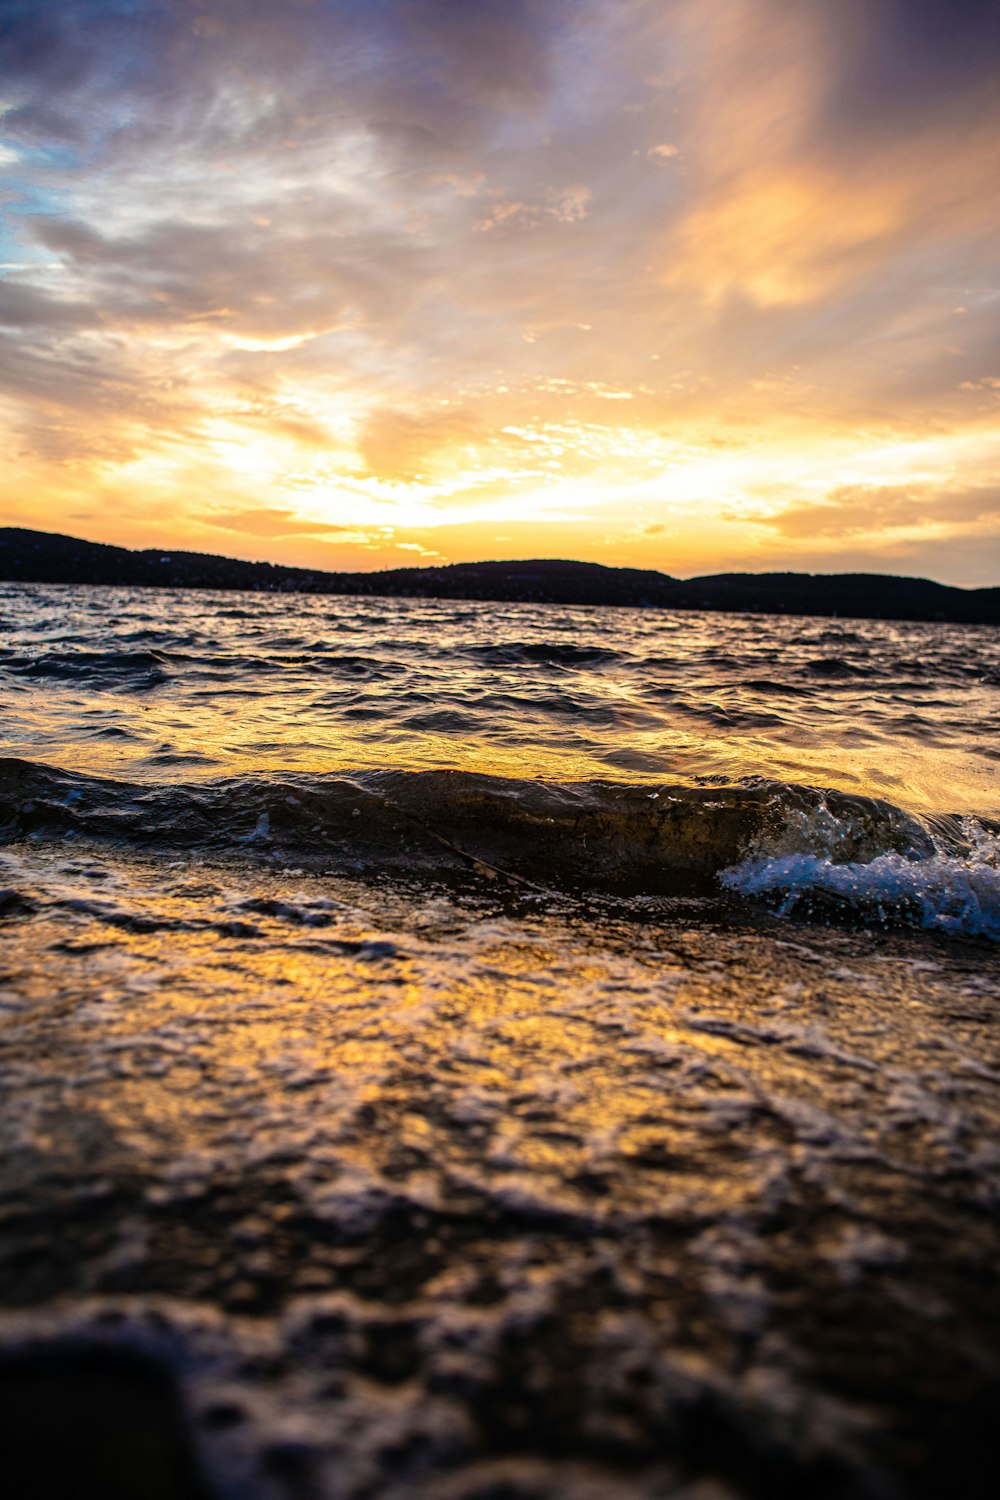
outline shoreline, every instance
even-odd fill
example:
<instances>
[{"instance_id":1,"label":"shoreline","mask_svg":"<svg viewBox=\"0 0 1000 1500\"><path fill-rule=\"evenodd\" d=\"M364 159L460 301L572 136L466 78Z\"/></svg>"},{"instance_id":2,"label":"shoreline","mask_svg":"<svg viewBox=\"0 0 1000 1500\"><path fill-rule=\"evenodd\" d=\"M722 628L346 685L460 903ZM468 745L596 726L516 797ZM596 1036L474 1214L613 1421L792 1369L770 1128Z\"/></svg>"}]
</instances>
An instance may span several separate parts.
<instances>
[{"instance_id":1,"label":"shoreline","mask_svg":"<svg viewBox=\"0 0 1000 1500\"><path fill-rule=\"evenodd\" d=\"M1000 1397L1000 1287L994 1274L1000 1184L988 1143L1000 1124L1000 954L984 944L927 933L857 932L759 916L726 926L694 905L606 903L586 915L510 906L484 883L467 893L126 856L85 844L21 846L25 873L50 899L3 922L9 988L0 1065L6 1104L1 1345L9 1370L28 1360L139 1360L174 1386L209 1488L254 1500L323 1494L465 1500L493 1491L556 1500L716 1496L927 1497L985 1498L993 1468L992 1404Z\"/></svg>"}]
</instances>

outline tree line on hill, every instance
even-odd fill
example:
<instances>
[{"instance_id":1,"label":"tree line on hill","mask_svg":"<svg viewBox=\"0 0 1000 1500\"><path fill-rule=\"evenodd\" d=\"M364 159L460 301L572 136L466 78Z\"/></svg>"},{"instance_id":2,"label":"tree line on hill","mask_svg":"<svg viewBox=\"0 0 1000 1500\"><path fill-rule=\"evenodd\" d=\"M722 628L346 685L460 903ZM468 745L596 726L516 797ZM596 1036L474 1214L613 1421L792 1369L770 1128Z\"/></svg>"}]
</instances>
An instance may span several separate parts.
<instances>
[{"instance_id":1,"label":"tree line on hill","mask_svg":"<svg viewBox=\"0 0 1000 1500\"><path fill-rule=\"evenodd\" d=\"M876 574L721 574L681 580L656 571L561 560L479 562L367 572L327 572L169 549L132 550L51 533L0 527L0 580L23 582L433 598L722 611L997 624L1000 620L1000 588L962 589L927 580Z\"/></svg>"}]
</instances>

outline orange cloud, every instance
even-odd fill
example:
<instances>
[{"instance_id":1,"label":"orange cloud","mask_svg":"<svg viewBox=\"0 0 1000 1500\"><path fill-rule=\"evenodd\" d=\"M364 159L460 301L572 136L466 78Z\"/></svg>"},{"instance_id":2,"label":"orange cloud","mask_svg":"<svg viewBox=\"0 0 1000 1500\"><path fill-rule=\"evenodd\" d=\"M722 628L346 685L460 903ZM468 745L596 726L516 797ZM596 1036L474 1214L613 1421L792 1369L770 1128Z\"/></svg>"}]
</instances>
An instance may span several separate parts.
<instances>
[{"instance_id":1,"label":"orange cloud","mask_svg":"<svg viewBox=\"0 0 1000 1500\"><path fill-rule=\"evenodd\" d=\"M286 537L300 534L309 535L343 532L349 528L307 519L277 508L260 507L245 510L223 511L212 512L204 518L207 524L226 531L246 533L256 537Z\"/></svg>"},{"instance_id":2,"label":"orange cloud","mask_svg":"<svg viewBox=\"0 0 1000 1500\"><path fill-rule=\"evenodd\" d=\"M684 222L668 247L668 285L694 287L710 305L731 296L744 297L764 308L796 305L826 299L878 259L880 242L899 228L903 215L892 188L846 188L830 175L772 171L753 174L697 209Z\"/></svg>"}]
</instances>

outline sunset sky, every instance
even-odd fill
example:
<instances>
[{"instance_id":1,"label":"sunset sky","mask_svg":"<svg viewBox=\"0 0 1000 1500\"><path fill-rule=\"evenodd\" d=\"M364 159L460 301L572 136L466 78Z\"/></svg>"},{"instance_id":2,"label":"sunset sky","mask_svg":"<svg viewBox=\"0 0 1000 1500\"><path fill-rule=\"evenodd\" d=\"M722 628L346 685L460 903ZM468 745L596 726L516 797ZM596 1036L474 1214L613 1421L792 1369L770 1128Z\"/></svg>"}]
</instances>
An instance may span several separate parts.
<instances>
[{"instance_id":1,"label":"sunset sky","mask_svg":"<svg viewBox=\"0 0 1000 1500\"><path fill-rule=\"evenodd\" d=\"M0 74L0 423L4 430L0 521L132 546L158 545L349 570L461 560L560 556L694 573L735 570L885 571L1000 585L1000 4L984 0L4 0Z\"/></svg>"}]
</instances>

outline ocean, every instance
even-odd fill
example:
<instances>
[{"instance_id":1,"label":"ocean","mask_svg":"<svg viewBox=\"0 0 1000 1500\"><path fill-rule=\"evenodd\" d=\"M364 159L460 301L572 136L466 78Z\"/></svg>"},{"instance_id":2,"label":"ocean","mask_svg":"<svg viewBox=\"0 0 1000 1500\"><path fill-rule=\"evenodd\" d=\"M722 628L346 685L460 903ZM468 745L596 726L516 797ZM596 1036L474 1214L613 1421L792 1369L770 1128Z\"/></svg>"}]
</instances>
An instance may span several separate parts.
<instances>
[{"instance_id":1,"label":"ocean","mask_svg":"<svg viewBox=\"0 0 1000 1500\"><path fill-rule=\"evenodd\" d=\"M14 1423L6 1437L43 1477L99 1472L94 1495L332 1500L762 1500L992 1496L1000 1393L1000 637L994 627L537 605L0 584L0 1130L0 1396Z\"/></svg>"}]
</instances>

